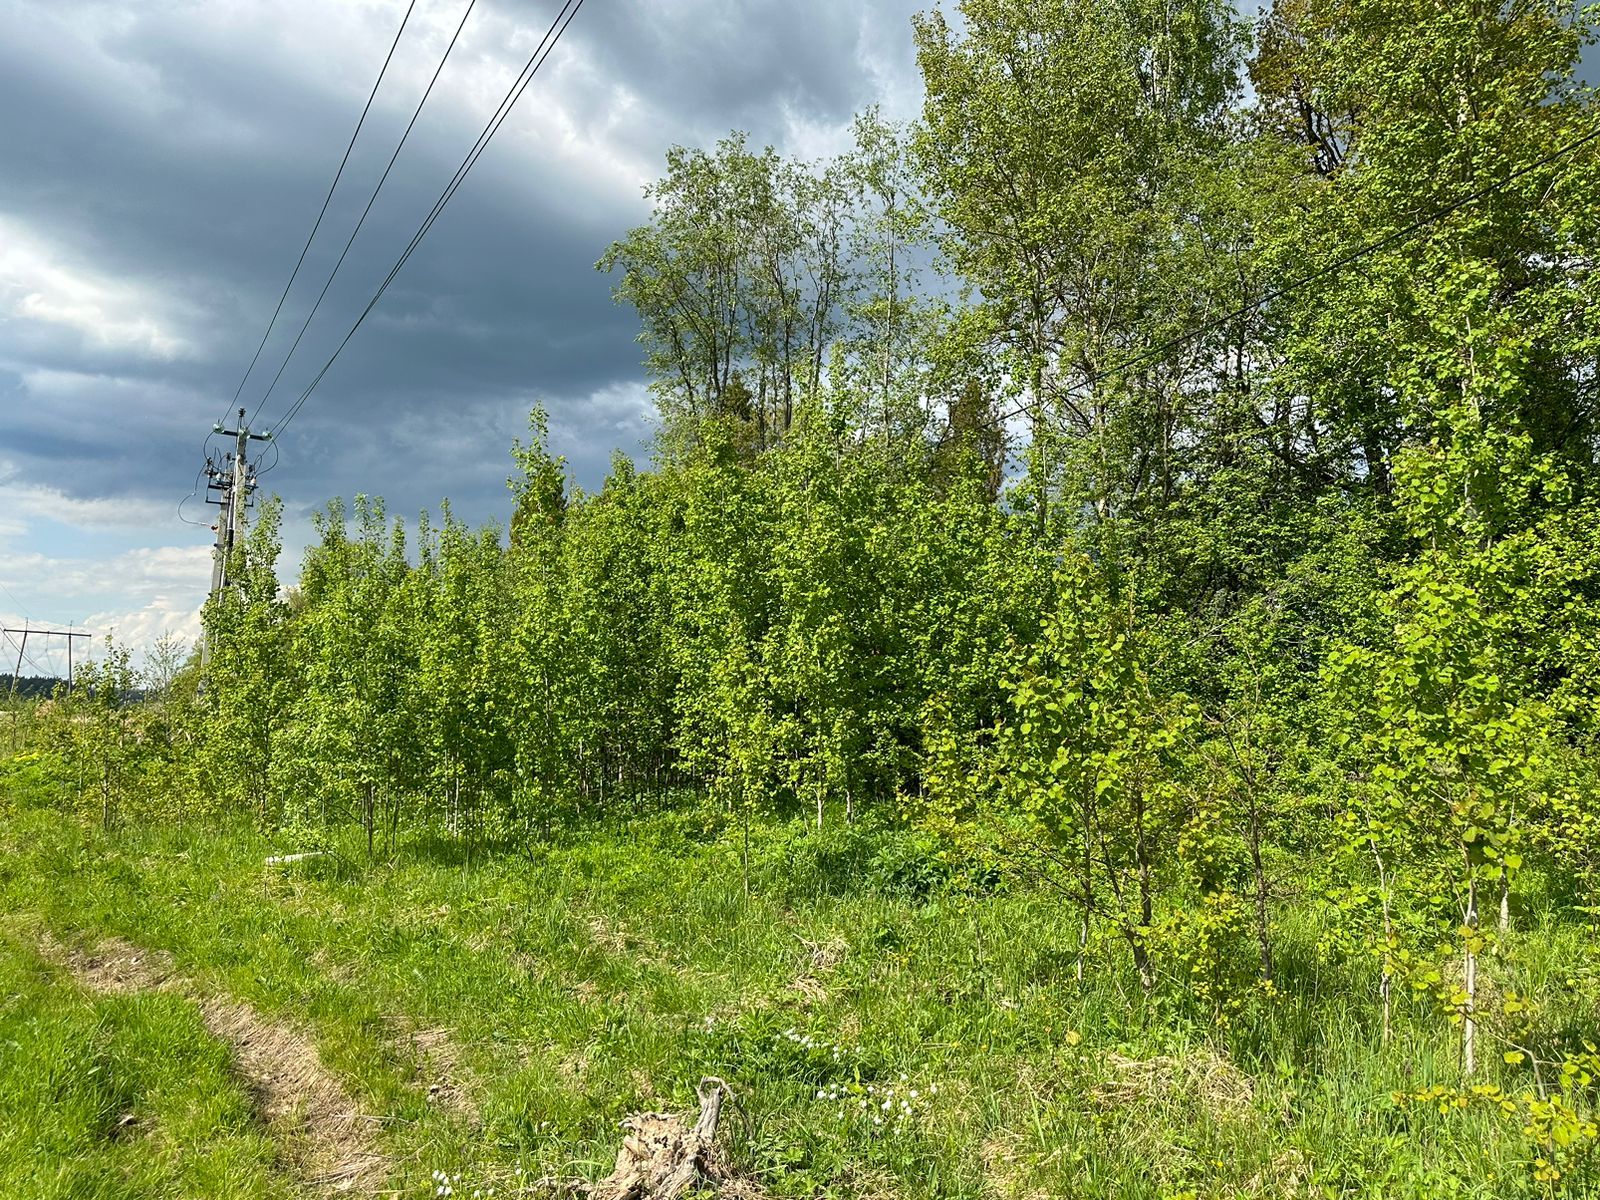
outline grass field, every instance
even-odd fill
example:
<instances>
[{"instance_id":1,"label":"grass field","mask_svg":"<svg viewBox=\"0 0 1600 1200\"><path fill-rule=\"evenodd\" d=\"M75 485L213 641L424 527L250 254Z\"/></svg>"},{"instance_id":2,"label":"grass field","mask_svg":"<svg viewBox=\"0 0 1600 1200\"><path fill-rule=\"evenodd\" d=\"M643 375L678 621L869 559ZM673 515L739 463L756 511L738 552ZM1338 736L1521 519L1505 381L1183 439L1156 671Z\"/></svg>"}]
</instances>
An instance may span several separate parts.
<instances>
[{"instance_id":1,"label":"grass field","mask_svg":"<svg viewBox=\"0 0 1600 1200\"><path fill-rule=\"evenodd\" d=\"M302 1125L319 1110L266 1112L218 1006L301 1041L312 1064L348 1096L380 1166L366 1190L407 1196L548 1194L548 1179L600 1178L612 1168L624 1116L646 1109L692 1110L701 1076L725 1077L738 1103L725 1125L735 1166L769 1195L949 1197L1538 1196L1525 1139L1494 1111L1397 1105L1391 1093L1459 1081L1452 1031L1435 1019L1404 1012L1390 1047L1378 1046L1372 1002L1314 953L1315 927L1288 930L1282 954L1293 995L1248 1006L1221 1028L1146 1009L1131 978L1092 962L1083 985L1073 981L1077 929L1050 894L1020 888L977 897L942 889L907 834L760 824L753 833L751 896L743 894L739 834L699 808L603 827L523 853L462 855L452 843L417 838L369 864L364 842L288 867L263 866L280 847L247 829L127 828L110 835L31 804L6 812L0 879L0 1195L32 1197L280 1197L315 1191ZM163 963L159 980L98 988L83 966L110 945Z\"/></svg>"}]
</instances>

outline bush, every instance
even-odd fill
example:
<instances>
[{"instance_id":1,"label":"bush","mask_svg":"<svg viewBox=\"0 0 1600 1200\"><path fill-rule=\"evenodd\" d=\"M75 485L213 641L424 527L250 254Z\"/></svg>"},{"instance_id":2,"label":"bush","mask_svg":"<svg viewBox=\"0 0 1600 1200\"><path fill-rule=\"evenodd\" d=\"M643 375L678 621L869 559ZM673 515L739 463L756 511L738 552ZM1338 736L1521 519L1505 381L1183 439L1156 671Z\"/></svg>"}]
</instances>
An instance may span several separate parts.
<instances>
[{"instance_id":1,"label":"bush","mask_svg":"<svg viewBox=\"0 0 1600 1200\"><path fill-rule=\"evenodd\" d=\"M838 895L870 893L922 902L948 891L987 895L997 890L1001 881L998 871L989 865L966 857L926 833L863 823L826 827L819 831L807 821L797 820L771 829L752 845L752 873L769 888L793 895Z\"/></svg>"}]
</instances>

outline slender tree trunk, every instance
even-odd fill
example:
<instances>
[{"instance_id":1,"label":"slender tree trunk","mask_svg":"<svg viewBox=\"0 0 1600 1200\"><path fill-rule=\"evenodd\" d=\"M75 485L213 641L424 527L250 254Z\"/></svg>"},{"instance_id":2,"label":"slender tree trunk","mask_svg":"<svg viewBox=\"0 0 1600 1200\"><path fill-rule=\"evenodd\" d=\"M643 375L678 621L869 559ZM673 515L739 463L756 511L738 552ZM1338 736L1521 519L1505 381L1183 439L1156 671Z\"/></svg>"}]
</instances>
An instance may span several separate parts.
<instances>
[{"instance_id":1,"label":"slender tree trunk","mask_svg":"<svg viewBox=\"0 0 1600 1200\"><path fill-rule=\"evenodd\" d=\"M892 441L891 407L892 347L894 332L895 304L897 290L896 261L896 241L892 234L889 241L889 293L887 299L886 326L884 336L882 371L883 410L885 449L890 449ZM893 204L888 208L892 219Z\"/></svg>"},{"instance_id":2,"label":"slender tree trunk","mask_svg":"<svg viewBox=\"0 0 1600 1200\"><path fill-rule=\"evenodd\" d=\"M1463 961L1463 988L1466 997L1463 1012L1463 1073L1469 1077L1475 1073L1477 1032L1476 1010L1478 957L1473 945L1479 923L1475 879L1469 879L1465 920L1466 938Z\"/></svg>"},{"instance_id":3,"label":"slender tree trunk","mask_svg":"<svg viewBox=\"0 0 1600 1200\"><path fill-rule=\"evenodd\" d=\"M1380 995L1382 1011L1382 1040L1385 1045L1390 1041L1392 1030L1392 986L1393 976L1391 960L1393 940L1388 880L1381 854L1375 842L1368 842L1377 864L1384 940L1381 960Z\"/></svg>"},{"instance_id":4,"label":"slender tree trunk","mask_svg":"<svg viewBox=\"0 0 1600 1200\"><path fill-rule=\"evenodd\" d=\"M1269 982L1273 981L1274 969L1268 910L1268 884L1261 853L1262 833L1259 805L1253 788L1250 793L1249 812L1250 847L1254 879L1255 907L1258 945L1263 979Z\"/></svg>"},{"instance_id":5,"label":"slender tree trunk","mask_svg":"<svg viewBox=\"0 0 1600 1200\"><path fill-rule=\"evenodd\" d=\"M369 783L365 795L363 817L363 822L366 834L368 858L370 863L374 856L374 785Z\"/></svg>"},{"instance_id":6,"label":"slender tree trunk","mask_svg":"<svg viewBox=\"0 0 1600 1200\"><path fill-rule=\"evenodd\" d=\"M1497 928L1499 933L1503 935L1510 931L1509 888L1509 873L1503 864L1500 869L1499 882L1499 906Z\"/></svg>"},{"instance_id":7,"label":"slender tree trunk","mask_svg":"<svg viewBox=\"0 0 1600 1200\"><path fill-rule=\"evenodd\" d=\"M1155 974L1143 930L1124 923L1124 935L1129 944L1142 991L1147 997L1153 993L1155 986Z\"/></svg>"},{"instance_id":8,"label":"slender tree trunk","mask_svg":"<svg viewBox=\"0 0 1600 1200\"><path fill-rule=\"evenodd\" d=\"M750 896L749 854L750 850L750 807L747 801L741 804L742 820L742 855L741 862L743 894L748 903Z\"/></svg>"},{"instance_id":9,"label":"slender tree trunk","mask_svg":"<svg viewBox=\"0 0 1600 1200\"><path fill-rule=\"evenodd\" d=\"M1139 971L1142 985L1147 992L1153 989L1154 977L1144 936L1153 923L1153 897L1143 795L1140 789L1136 794L1134 812L1137 832L1136 847L1140 896L1140 909L1141 925L1135 949L1135 956Z\"/></svg>"},{"instance_id":10,"label":"slender tree trunk","mask_svg":"<svg viewBox=\"0 0 1600 1200\"><path fill-rule=\"evenodd\" d=\"M1048 528L1048 508L1049 470L1045 444L1046 434L1046 423L1043 400L1042 363L1036 361L1033 373L1034 405L1032 424L1032 435L1031 456L1034 460L1037 485L1036 508L1036 526L1038 536L1043 540Z\"/></svg>"},{"instance_id":11,"label":"slender tree trunk","mask_svg":"<svg viewBox=\"0 0 1600 1200\"><path fill-rule=\"evenodd\" d=\"M1075 979L1080 985L1084 979L1087 948L1091 927L1093 899L1092 811L1092 802L1086 802L1083 806L1083 846L1080 930L1078 954L1075 966Z\"/></svg>"},{"instance_id":12,"label":"slender tree trunk","mask_svg":"<svg viewBox=\"0 0 1600 1200\"><path fill-rule=\"evenodd\" d=\"M1386 496L1392 491L1388 462L1383 450L1374 437L1370 437L1363 442L1362 450L1368 477L1373 490L1377 495Z\"/></svg>"}]
</instances>

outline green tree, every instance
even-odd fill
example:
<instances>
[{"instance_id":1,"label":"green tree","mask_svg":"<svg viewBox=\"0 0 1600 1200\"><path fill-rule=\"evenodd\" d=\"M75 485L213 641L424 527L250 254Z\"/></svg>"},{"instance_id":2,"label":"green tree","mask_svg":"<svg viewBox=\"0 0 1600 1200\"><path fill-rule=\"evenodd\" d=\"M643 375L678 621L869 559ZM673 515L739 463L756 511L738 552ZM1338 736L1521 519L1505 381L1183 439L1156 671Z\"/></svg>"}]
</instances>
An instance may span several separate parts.
<instances>
[{"instance_id":1,"label":"green tree","mask_svg":"<svg viewBox=\"0 0 1600 1200\"><path fill-rule=\"evenodd\" d=\"M1047 857L1066 874L1080 909L1080 948L1087 949L1094 923L1104 917L1127 944L1143 991L1155 991L1158 969L1150 951L1159 891L1171 875L1183 822L1180 754L1195 716L1183 695L1161 695L1153 685L1146 657L1159 646L1158 636L1142 621L1125 582L1109 577L1083 554L1069 550L1055 580L1057 596L1037 643L1024 651L1019 671L1006 682L1011 709L998 746L1006 800L1052 848Z\"/></svg>"},{"instance_id":2,"label":"green tree","mask_svg":"<svg viewBox=\"0 0 1600 1200\"><path fill-rule=\"evenodd\" d=\"M237 548L228 575L236 583L208 602L204 614L205 635L211 651L201 681L202 697L196 713L200 731L197 760L204 793L217 803L253 813L264 824L275 817L273 769L298 690L287 605L280 592L276 570L281 506L275 498L262 505L253 526Z\"/></svg>"}]
</instances>

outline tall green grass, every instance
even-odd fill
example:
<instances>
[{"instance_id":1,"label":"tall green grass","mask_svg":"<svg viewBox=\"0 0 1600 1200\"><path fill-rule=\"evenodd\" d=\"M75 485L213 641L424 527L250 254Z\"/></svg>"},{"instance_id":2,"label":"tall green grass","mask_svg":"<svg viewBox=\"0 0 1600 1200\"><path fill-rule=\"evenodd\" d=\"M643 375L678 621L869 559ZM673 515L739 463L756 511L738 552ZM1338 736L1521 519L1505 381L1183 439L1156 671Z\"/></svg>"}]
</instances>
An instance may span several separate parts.
<instances>
[{"instance_id":1,"label":"tall green grass","mask_svg":"<svg viewBox=\"0 0 1600 1200\"><path fill-rule=\"evenodd\" d=\"M207 1035L193 1006L168 994L90 997L27 944L19 926L12 926L0 939L0 1195L38 1200L133 1200L148 1197L214 1197L289 1198L292 1194L275 1165L275 1147L256 1123L251 1101L232 1077L228 1049Z\"/></svg>"},{"instance_id":2,"label":"tall green grass","mask_svg":"<svg viewBox=\"0 0 1600 1200\"><path fill-rule=\"evenodd\" d=\"M907 833L762 824L753 829L751 895L743 893L740 836L697 809L595 828L531 849L465 857L448 841L411 839L390 859L368 863L363 842L287 870L262 866L274 844L250 829L127 828L108 836L45 811L15 810L4 835L0 901L69 941L115 936L170 952L197 983L311 1031L324 1061L379 1115L403 1195L432 1195L439 1170L460 1179L454 1194L515 1192L519 1178L604 1175L615 1157L621 1118L640 1109L689 1109L702 1074L726 1077L739 1101L728 1122L738 1164L776 1195L946 1197L1538 1197L1520 1130L1491 1112L1396 1105L1391 1094L1459 1080L1454 1031L1420 1000L1403 1003L1392 1044L1380 1044L1369 964L1336 962L1319 951L1315 910L1290 912L1279 930L1285 994L1253 996L1221 1023L1176 1001L1146 1002L1113 945L1093 946L1083 984L1073 981L1077 927L1048 893L991 879L941 877ZM15 923L7 947L0 1181L29 1180L23 1195L272 1195L271 1151L227 1080L226 1052L200 1034L193 1008L174 996L99 1001L82 995L30 955ZM445 1027L469 1110L450 1110L427 1099L441 1065L414 1050L409 1033ZM1562 977L1586 956L1572 931L1550 929L1532 960L1546 977ZM147 1162L112 1127L123 1110L145 1113L131 1128L167 1149ZM1551 1021L1583 1022L1583 988ZM891 1093L895 1121L871 1121ZM132 1169L168 1173L129 1184Z\"/></svg>"}]
</instances>

